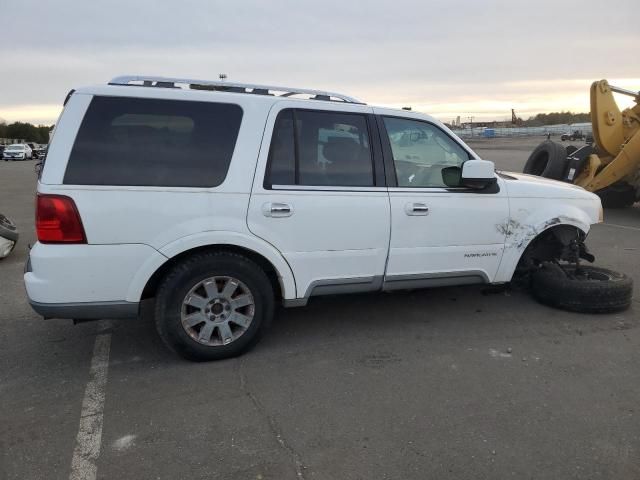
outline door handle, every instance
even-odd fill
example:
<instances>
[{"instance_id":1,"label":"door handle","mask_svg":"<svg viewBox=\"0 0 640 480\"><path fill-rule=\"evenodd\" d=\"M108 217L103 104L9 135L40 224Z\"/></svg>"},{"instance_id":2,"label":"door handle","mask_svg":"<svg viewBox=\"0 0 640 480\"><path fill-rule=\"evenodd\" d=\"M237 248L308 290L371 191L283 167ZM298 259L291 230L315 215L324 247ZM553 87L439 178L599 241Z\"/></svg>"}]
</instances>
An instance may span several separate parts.
<instances>
[{"instance_id":1,"label":"door handle","mask_svg":"<svg viewBox=\"0 0 640 480\"><path fill-rule=\"evenodd\" d=\"M264 215L268 217L290 217L293 213L293 208L289 204L283 203L264 203L262 210Z\"/></svg>"},{"instance_id":2,"label":"door handle","mask_svg":"<svg viewBox=\"0 0 640 480\"><path fill-rule=\"evenodd\" d=\"M405 213L410 216L425 216L429 214L429 209L427 205L423 203L407 203L405 206Z\"/></svg>"}]
</instances>

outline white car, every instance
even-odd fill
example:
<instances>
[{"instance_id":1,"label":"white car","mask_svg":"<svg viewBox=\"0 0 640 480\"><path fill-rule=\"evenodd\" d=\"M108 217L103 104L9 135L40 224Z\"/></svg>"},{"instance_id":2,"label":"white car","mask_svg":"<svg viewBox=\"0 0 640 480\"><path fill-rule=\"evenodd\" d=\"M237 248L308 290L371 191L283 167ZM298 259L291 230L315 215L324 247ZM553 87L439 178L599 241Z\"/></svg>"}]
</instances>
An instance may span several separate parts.
<instances>
[{"instance_id":1,"label":"white car","mask_svg":"<svg viewBox=\"0 0 640 480\"><path fill-rule=\"evenodd\" d=\"M12 160L23 160L32 159L33 155L32 150L27 144L11 144L6 147L3 152L3 158L5 161Z\"/></svg>"},{"instance_id":2,"label":"white car","mask_svg":"<svg viewBox=\"0 0 640 480\"><path fill-rule=\"evenodd\" d=\"M550 260L577 260L588 255L582 244L592 225L603 220L600 199L579 187L526 175L494 172L494 163L480 159L460 138L433 117L415 112L373 107L345 95L304 89L156 77L119 77L104 85L77 89L70 95L57 125L38 184L36 223L38 242L32 247L23 280L33 309L45 317L81 319L137 317L142 300L154 298L156 327L166 344L187 358L216 359L236 355L253 346L268 325L277 303L299 307L317 295L483 283L496 285L511 281L515 271Z\"/></svg>"}]
</instances>

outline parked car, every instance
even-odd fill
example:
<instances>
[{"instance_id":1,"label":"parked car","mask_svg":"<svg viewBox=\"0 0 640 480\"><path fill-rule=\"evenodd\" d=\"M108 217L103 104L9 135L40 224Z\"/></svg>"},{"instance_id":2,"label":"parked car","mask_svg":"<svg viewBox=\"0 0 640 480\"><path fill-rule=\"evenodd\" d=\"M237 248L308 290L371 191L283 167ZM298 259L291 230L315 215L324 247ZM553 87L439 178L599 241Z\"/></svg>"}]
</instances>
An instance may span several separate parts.
<instances>
[{"instance_id":1,"label":"parked car","mask_svg":"<svg viewBox=\"0 0 640 480\"><path fill-rule=\"evenodd\" d=\"M578 258L592 259L583 242L592 225L603 220L599 197L578 187L527 175L498 172L438 120L418 112L372 107L346 95L302 89L148 77L119 77L103 86L80 88L70 94L38 182L36 217L37 242L30 251L24 278L32 309L47 318L95 319L136 317L144 300L155 299L155 324L162 339L173 350L190 359L218 359L240 354L256 343L272 319L275 305L302 306L316 295L471 284L504 284L518 273L535 273L561 261L572 273L572 283L593 288L594 277L575 273ZM575 307L597 310L603 298L587 298ZM626 308L630 297L616 298L616 308ZM604 270L582 264L580 273ZM577 288L563 292L573 302ZM598 292L609 284L598 277Z\"/></svg>"},{"instance_id":2,"label":"parked car","mask_svg":"<svg viewBox=\"0 0 640 480\"><path fill-rule=\"evenodd\" d=\"M32 155L34 159L40 159L44 154L44 150L43 146L33 142L27 142L32 151Z\"/></svg>"},{"instance_id":3,"label":"parked car","mask_svg":"<svg viewBox=\"0 0 640 480\"><path fill-rule=\"evenodd\" d=\"M3 152L2 156L5 161L12 160L25 160L30 159L34 156L31 149L28 144L13 144L6 147Z\"/></svg>"},{"instance_id":4,"label":"parked car","mask_svg":"<svg viewBox=\"0 0 640 480\"><path fill-rule=\"evenodd\" d=\"M574 130L573 132L569 132L561 134L561 141L568 141L568 140L572 141L581 140L585 139L585 136L583 132L579 130Z\"/></svg>"}]
</instances>

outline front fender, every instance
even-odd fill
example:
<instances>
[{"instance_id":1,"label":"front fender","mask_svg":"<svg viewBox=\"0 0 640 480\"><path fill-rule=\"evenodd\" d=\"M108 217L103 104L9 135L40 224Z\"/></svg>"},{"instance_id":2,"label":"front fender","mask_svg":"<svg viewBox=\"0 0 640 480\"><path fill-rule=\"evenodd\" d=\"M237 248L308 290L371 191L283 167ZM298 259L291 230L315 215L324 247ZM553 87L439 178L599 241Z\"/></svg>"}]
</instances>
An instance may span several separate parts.
<instances>
[{"instance_id":1,"label":"front fender","mask_svg":"<svg viewBox=\"0 0 640 480\"><path fill-rule=\"evenodd\" d=\"M504 253L494 282L510 282L522 255L531 242L544 231L559 225L566 225L575 227L587 234L593 221L585 211L573 205L564 205L559 209L557 204L553 209L553 217L548 209L538 209L532 212L526 209L520 209L502 224L497 227L505 234Z\"/></svg>"},{"instance_id":2,"label":"front fender","mask_svg":"<svg viewBox=\"0 0 640 480\"><path fill-rule=\"evenodd\" d=\"M144 266L144 271L140 271L133 280L130 286L127 299L133 301L139 301L144 288L149 279L166 261L182 253L199 247L221 245L230 245L247 249L259 254L271 263L275 268L279 278L284 299L296 299L296 289L294 277L291 269L279 251L265 241L249 235L236 232L220 231L208 231L186 236L171 242L160 248L158 258ZM163 261L159 261L162 257Z\"/></svg>"}]
</instances>

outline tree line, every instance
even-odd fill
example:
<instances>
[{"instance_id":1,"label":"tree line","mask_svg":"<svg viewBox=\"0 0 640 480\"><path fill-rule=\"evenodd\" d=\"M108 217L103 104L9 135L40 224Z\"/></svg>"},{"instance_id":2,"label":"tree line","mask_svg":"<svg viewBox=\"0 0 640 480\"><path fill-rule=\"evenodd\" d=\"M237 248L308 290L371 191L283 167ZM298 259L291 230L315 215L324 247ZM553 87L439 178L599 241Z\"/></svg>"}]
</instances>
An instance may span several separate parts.
<instances>
[{"instance_id":1,"label":"tree line","mask_svg":"<svg viewBox=\"0 0 640 480\"><path fill-rule=\"evenodd\" d=\"M40 125L36 126L29 123L21 122L15 122L10 124L0 123L0 138L19 139L23 139L28 142L33 142L41 144L47 144L49 141L49 132L53 129L53 125L49 126Z\"/></svg>"},{"instance_id":2,"label":"tree line","mask_svg":"<svg viewBox=\"0 0 640 480\"><path fill-rule=\"evenodd\" d=\"M527 126L538 126L562 124L587 123L591 121L589 113L573 113L569 111L564 112L541 113L529 118L522 123Z\"/></svg>"}]
</instances>

